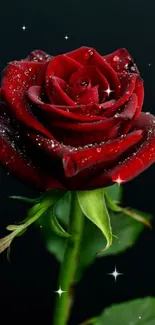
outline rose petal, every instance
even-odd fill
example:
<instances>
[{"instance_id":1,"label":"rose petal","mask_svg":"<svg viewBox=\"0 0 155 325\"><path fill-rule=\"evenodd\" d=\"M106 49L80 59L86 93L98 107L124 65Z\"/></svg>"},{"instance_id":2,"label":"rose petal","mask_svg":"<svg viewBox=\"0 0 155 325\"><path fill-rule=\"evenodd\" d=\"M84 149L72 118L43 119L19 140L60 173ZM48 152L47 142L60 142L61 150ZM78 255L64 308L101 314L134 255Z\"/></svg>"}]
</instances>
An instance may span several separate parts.
<instances>
[{"instance_id":1,"label":"rose petal","mask_svg":"<svg viewBox=\"0 0 155 325\"><path fill-rule=\"evenodd\" d=\"M123 110L120 115L125 117L131 120L134 116L137 108L138 102L138 100L136 94L133 93L127 103L124 107Z\"/></svg>"},{"instance_id":2,"label":"rose petal","mask_svg":"<svg viewBox=\"0 0 155 325\"><path fill-rule=\"evenodd\" d=\"M67 55L63 54L64 55L59 55L50 61L46 72L46 85L48 86L49 81L50 83L50 78L55 76L64 80L67 80L73 72L74 73L77 69L81 68L81 64L77 62L73 59L69 58Z\"/></svg>"},{"instance_id":3,"label":"rose petal","mask_svg":"<svg viewBox=\"0 0 155 325\"><path fill-rule=\"evenodd\" d=\"M140 129L144 130L143 137L143 142L135 152L130 155L127 159L123 161L118 165L118 164L112 169L98 175L98 177L94 178L87 184L89 188L93 188L105 186L112 184L113 182L117 182L117 180L121 180L122 182L126 182L133 179L155 162L155 118L152 114L147 115L146 113L140 113L139 117L135 121L133 124L133 130Z\"/></svg>"},{"instance_id":4,"label":"rose petal","mask_svg":"<svg viewBox=\"0 0 155 325\"><path fill-rule=\"evenodd\" d=\"M66 54L68 57L73 59L81 64L85 66L92 65L97 67L101 73L105 76L113 91L115 91L117 97L118 96L119 96L120 91L119 88L119 80L117 75L111 66L103 59L101 55L99 55L95 49L87 47L82 47L78 49L67 53Z\"/></svg>"},{"instance_id":5,"label":"rose petal","mask_svg":"<svg viewBox=\"0 0 155 325\"><path fill-rule=\"evenodd\" d=\"M41 87L36 86L32 86L28 91L28 96L31 101L35 104L38 105L38 109L40 108L44 113L48 115L49 124L50 122L49 116L50 117L52 122L55 120L64 121L69 119L74 120L77 122L80 121L84 121L88 122L93 121L100 121L105 119L105 117L96 116L92 116L92 111L94 108L94 104L86 105L81 105L74 107L75 106L70 106L54 105L45 103L40 99L41 93ZM87 115L85 115L85 107L87 111L88 109ZM90 109L90 113L88 113L89 111L89 107ZM98 105L97 108L98 110ZM75 108L75 113L74 111Z\"/></svg>"},{"instance_id":6,"label":"rose petal","mask_svg":"<svg viewBox=\"0 0 155 325\"><path fill-rule=\"evenodd\" d=\"M31 52L25 60L28 61L43 62L49 61L51 58L55 58L51 56L45 52L41 50L35 50Z\"/></svg>"},{"instance_id":7,"label":"rose petal","mask_svg":"<svg viewBox=\"0 0 155 325\"><path fill-rule=\"evenodd\" d=\"M48 84L46 84L46 87L47 93L51 103L53 104L73 106L75 105L74 101L69 97L65 91L65 87L67 90L67 86L66 82L59 78L55 77L51 77Z\"/></svg>"},{"instance_id":8,"label":"rose petal","mask_svg":"<svg viewBox=\"0 0 155 325\"><path fill-rule=\"evenodd\" d=\"M16 144L16 136L13 132L8 125L3 124L2 119L0 122L0 162L3 166L7 167L12 174L17 178L22 180L28 184L36 187L41 190L46 190L50 183L50 188L57 188L64 189L64 186L54 179L53 175L46 174L39 169L39 167L34 166L32 162L26 155L26 152L19 149Z\"/></svg>"},{"instance_id":9,"label":"rose petal","mask_svg":"<svg viewBox=\"0 0 155 325\"><path fill-rule=\"evenodd\" d=\"M27 91L30 86L34 85L36 79L40 71L43 67L43 63L24 61L18 62L13 62L8 65L4 72L2 83L2 90L3 96L7 103L9 108L13 113L16 119L26 125L42 133L50 138L51 134L46 130L42 124L38 122L31 112L30 107L27 100Z\"/></svg>"},{"instance_id":10,"label":"rose petal","mask_svg":"<svg viewBox=\"0 0 155 325\"><path fill-rule=\"evenodd\" d=\"M128 75L122 75L121 80L121 85L123 92L121 95L120 99L117 100L114 105L107 110L105 111L103 111L103 116L108 117L114 116L113 115L116 111L117 113L117 109L119 109L131 96L134 91L136 83L137 77L137 75L135 74L131 75L127 74Z\"/></svg>"},{"instance_id":11,"label":"rose petal","mask_svg":"<svg viewBox=\"0 0 155 325\"><path fill-rule=\"evenodd\" d=\"M103 121L99 121L90 123L89 122L85 123L66 123L54 122L53 121L52 126L58 129L62 129L60 128L67 130L78 131L79 133L83 131L86 132L103 131L108 131L109 129L110 128L117 124L118 122L124 120L124 117L120 115L120 116L107 119Z\"/></svg>"},{"instance_id":12,"label":"rose petal","mask_svg":"<svg viewBox=\"0 0 155 325\"><path fill-rule=\"evenodd\" d=\"M126 72L130 72L139 73L139 72L135 64L129 53L125 48L120 48L122 49L119 49L114 52L104 56L103 57L110 66L117 72L121 72L125 71Z\"/></svg>"},{"instance_id":13,"label":"rose petal","mask_svg":"<svg viewBox=\"0 0 155 325\"><path fill-rule=\"evenodd\" d=\"M99 101L99 97L98 86L96 86L92 88L91 89L84 92L85 93L79 94L79 96L77 98L77 104L84 104L84 105L92 103L98 103Z\"/></svg>"},{"instance_id":14,"label":"rose petal","mask_svg":"<svg viewBox=\"0 0 155 325\"><path fill-rule=\"evenodd\" d=\"M76 72L72 74L69 80L69 84L74 88L74 85L79 84L77 83L87 82L87 80L91 80L92 87L98 85L99 86L100 102L105 101L103 100L107 97L107 93L104 91L109 88L109 84L107 80L104 75L100 72L98 68L94 66L84 66L76 71Z\"/></svg>"},{"instance_id":15,"label":"rose petal","mask_svg":"<svg viewBox=\"0 0 155 325\"><path fill-rule=\"evenodd\" d=\"M81 150L73 153L65 154L64 158L63 159L63 164L66 176L70 177L76 174L82 170L86 168L89 168L94 165L101 163L103 168L112 161L117 159L129 148L136 144L142 137L142 132L143 131L140 130L133 132L123 138L119 138L110 142L111 143L105 143L101 144L98 146L94 146L91 148Z\"/></svg>"},{"instance_id":16,"label":"rose petal","mask_svg":"<svg viewBox=\"0 0 155 325\"><path fill-rule=\"evenodd\" d=\"M144 92L143 79L142 81L141 77L138 76L137 78L135 87L134 92L136 94L138 101L138 103L137 108L135 113L134 118L136 118L140 115L139 114L141 111L143 105L144 99Z\"/></svg>"}]
</instances>

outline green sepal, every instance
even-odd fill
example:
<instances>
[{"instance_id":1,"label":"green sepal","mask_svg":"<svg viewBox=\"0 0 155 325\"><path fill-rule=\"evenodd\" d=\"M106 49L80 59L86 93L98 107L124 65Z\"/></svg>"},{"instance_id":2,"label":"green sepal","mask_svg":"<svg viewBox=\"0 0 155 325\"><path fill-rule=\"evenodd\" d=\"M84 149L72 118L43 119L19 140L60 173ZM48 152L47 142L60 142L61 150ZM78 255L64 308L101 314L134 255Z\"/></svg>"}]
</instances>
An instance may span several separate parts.
<instances>
[{"instance_id":1,"label":"green sepal","mask_svg":"<svg viewBox=\"0 0 155 325\"><path fill-rule=\"evenodd\" d=\"M106 246L102 251L106 250L111 246L112 242L112 233L110 221L110 217L107 208L103 189L95 189L97 190L85 191L77 191L77 195L79 202L79 204L82 210L86 217L90 220L101 230L105 237L107 241L107 245Z\"/></svg>"},{"instance_id":2,"label":"green sepal","mask_svg":"<svg viewBox=\"0 0 155 325\"><path fill-rule=\"evenodd\" d=\"M120 207L110 196L107 190L107 188L106 188L104 189L103 189L105 196L105 198L107 206L111 211L116 212L121 212L134 219L142 223L146 226L150 228L152 228L151 225L150 220L147 219L143 216L138 213L140 212L137 212L132 209Z\"/></svg>"},{"instance_id":3,"label":"green sepal","mask_svg":"<svg viewBox=\"0 0 155 325\"><path fill-rule=\"evenodd\" d=\"M104 191L106 203L109 209L115 212L121 212L122 210L122 208L115 203L116 202L112 200L110 196L109 196L107 191L105 190L107 189L102 190Z\"/></svg>"},{"instance_id":4,"label":"green sepal","mask_svg":"<svg viewBox=\"0 0 155 325\"><path fill-rule=\"evenodd\" d=\"M9 196L9 198L14 199L20 200L28 203L39 203L40 202L40 198L33 199L21 196Z\"/></svg>"},{"instance_id":5,"label":"green sepal","mask_svg":"<svg viewBox=\"0 0 155 325\"><path fill-rule=\"evenodd\" d=\"M66 238L71 237L71 235L65 231L58 221L55 215L52 215L51 219L51 223L52 229L55 233L61 237L65 237Z\"/></svg>"}]
</instances>

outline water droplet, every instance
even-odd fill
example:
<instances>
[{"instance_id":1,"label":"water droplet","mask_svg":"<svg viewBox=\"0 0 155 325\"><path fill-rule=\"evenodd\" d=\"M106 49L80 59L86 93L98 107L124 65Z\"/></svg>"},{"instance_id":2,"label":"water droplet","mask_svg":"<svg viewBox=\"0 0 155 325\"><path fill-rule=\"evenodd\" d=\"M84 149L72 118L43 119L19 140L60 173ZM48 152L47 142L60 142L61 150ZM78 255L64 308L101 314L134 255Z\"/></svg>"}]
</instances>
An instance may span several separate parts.
<instances>
[{"instance_id":1,"label":"water droplet","mask_svg":"<svg viewBox=\"0 0 155 325\"><path fill-rule=\"evenodd\" d=\"M102 149L100 148L96 148L96 152L99 153L100 153Z\"/></svg>"},{"instance_id":2,"label":"water droplet","mask_svg":"<svg viewBox=\"0 0 155 325\"><path fill-rule=\"evenodd\" d=\"M94 54L93 50L89 49L91 50L87 50L89 51L84 55L84 59L90 59Z\"/></svg>"},{"instance_id":3,"label":"water droplet","mask_svg":"<svg viewBox=\"0 0 155 325\"><path fill-rule=\"evenodd\" d=\"M114 116L114 117L118 118L120 116L117 112Z\"/></svg>"},{"instance_id":4,"label":"water droplet","mask_svg":"<svg viewBox=\"0 0 155 325\"><path fill-rule=\"evenodd\" d=\"M120 58L118 56L114 56L113 61L118 62L120 62Z\"/></svg>"},{"instance_id":5,"label":"water droplet","mask_svg":"<svg viewBox=\"0 0 155 325\"><path fill-rule=\"evenodd\" d=\"M88 86L88 82L84 81L82 81L80 85L83 86L87 87Z\"/></svg>"}]
</instances>

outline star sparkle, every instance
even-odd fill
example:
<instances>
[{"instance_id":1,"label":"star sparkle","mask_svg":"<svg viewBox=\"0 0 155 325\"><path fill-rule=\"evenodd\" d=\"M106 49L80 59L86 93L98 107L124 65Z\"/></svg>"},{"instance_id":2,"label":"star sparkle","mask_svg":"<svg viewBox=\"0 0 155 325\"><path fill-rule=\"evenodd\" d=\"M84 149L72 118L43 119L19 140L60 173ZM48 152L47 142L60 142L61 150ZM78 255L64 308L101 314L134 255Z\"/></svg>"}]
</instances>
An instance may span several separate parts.
<instances>
[{"instance_id":1,"label":"star sparkle","mask_svg":"<svg viewBox=\"0 0 155 325\"><path fill-rule=\"evenodd\" d=\"M113 92L113 90L112 90L108 87L104 92L106 92L108 96L109 96L111 92Z\"/></svg>"},{"instance_id":2,"label":"star sparkle","mask_svg":"<svg viewBox=\"0 0 155 325\"><path fill-rule=\"evenodd\" d=\"M69 37L66 35L64 38L67 40Z\"/></svg>"},{"instance_id":3,"label":"star sparkle","mask_svg":"<svg viewBox=\"0 0 155 325\"><path fill-rule=\"evenodd\" d=\"M112 273L108 273L108 275L112 275L115 279L116 282L118 276L121 275L123 275L123 273L119 273L116 268L116 267L115 265L115 269Z\"/></svg>"},{"instance_id":4,"label":"star sparkle","mask_svg":"<svg viewBox=\"0 0 155 325\"><path fill-rule=\"evenodd\" d=\"M60 296L58 297L61 297L63 293L67 292L65 290L64 292L61 288L61 285L58 290L54 292L56 293Z\"/></svg>"},{"instance_id":5,"label":"star sparkle","mask_svg":"<svg viewBox=\"0 0 155 325\"><path fill-rule=\"evenodd\" d=\"M23 32L24 31L26 30L26 26L24 24L22 27Z\"/></svg>"},{"instance_id":6,"label":"star sparkle","mask_svg":"<svg viewBox=\"0 0 155 325\"><path fill-rule=\"evenodd\" d=\"M119 176L115 179L113 179L113 182L116 182L119 186L124 180L120 178L122 177Z\"/></svg>"}]
</instances>

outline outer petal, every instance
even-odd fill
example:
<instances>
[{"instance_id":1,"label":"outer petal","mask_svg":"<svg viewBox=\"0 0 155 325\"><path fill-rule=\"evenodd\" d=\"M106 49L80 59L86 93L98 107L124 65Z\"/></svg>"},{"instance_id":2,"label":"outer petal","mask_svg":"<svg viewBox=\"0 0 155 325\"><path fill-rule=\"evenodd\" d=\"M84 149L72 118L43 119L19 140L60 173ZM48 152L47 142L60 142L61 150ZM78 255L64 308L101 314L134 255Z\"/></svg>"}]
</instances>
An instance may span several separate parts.
<instances>
[{"instance_id":1,"label":"outer petal","mask_svg":"<svg viewBox=\"0 0 155 325\"><path fill-rule=\"evenodd\" d=\"M113 182L117 182L117 180L121 180L122 182L126 182L134 178L146 169L155 162L155 118L152 114L141 113L139 117L135 121L133 125L133 130L140 129L144 130L143 141L136 151L130 155L118 165L110 170L109 171L98 174L98 177L94 178L87 184L89 188L93 188L105 186L112 184Z\"/></svg>"},{"instance_id":2,"label":"outer petal","mask_svg":"<svg viewBox=\"0 0 155 325\"><path fill-rule=\"evenodd\" d=\"M134 91L136 83L137 77L139 77L135 74L131 75L127 74L123 75L122 73L121 80L121 96L114 104L114 105L105 111L103 111L103 116L110 117L117 112L118 109L129 100L131 96Z\"/></svg>"},{"instance_id":3,"label":"outer petal","mask_svg":"<svg viewBox=\"0 0 155 325\"><path fill-rule=\"evenodd\" d=\"M139 73L139 72L134 62L129 53L125 48L120 48L122 49L119 49L114 52L104 56L103 57L110 66L117 72L130 72Z\"/></svg>"},{"instance_id":4,"label":"outer petal","mask_svg":"<svg viewBox=\"0 0 155 325\"><path fill-rule=\"evenodd\" d=\"M35 87L36 86L29 88L28 95L29 97L32 102L33 103L37 105L45 115L46 114L49 118L50 116L52 123L54 118L54 120L62 121L69 120L75 120L76 122L80 121L84 121L88 122L93 121L100 121L105 119L105 117L95 116L93 116L92 111L94 109L94 104L74 106L53 105L51 104L44 103L40 98L41 90L41 88L37 86ZM98 106L95 105L97 111L99 106ZM48 122L50 122L50 119L48 119ZM89 113L89 109L90 107L90 111Z\"/></svg>"},{"instance_id":5,"label":"outer petal","mask_svg":"<svg viewBox=\"0 0 155 325\"><path fill-rule=\"evenodd\" d=\"M33 50L35 51L31 52L25 60L28 61L43 62L49 61L51 58L55 58L51 56L45 52L41 50Z\"/></svg>"},{"instance_id":6,"label":"outer petal","mask_svg":"<svg viewBox=\"0 0 155 325\"><path fill-rule=\"evenodd\" d=\"M10 63L4 71L4 75L2 81L2 92L10 110L12 111L16 119L26 125L40 132L46 136L50 138L51 135L37 119L33 115L30 109L29 104L27 100L27 91L30 86L34 85L40 71L43 67L43 63L23 61L17 62Z\"/></svg>"},{"instance_id":7,"label":"outer petal","mask_svg":"<svg viewBox=\"0 0 155 325\"><path fill-rule=\"evenodd\" d=\"M142 132L143 131L139 130L131 133L125 137L123 138L119 138L110 142L111 143L105 143L85 149L79 150L80 151L70 153L65 155L63 159L63 163L66 176L70 177L78 173L82 170L89 167L95 166L101 163L102 163L102 168L104 168L114 160L118 159L126 150L130 148L142 139Z\"/></svg>"},{"instance_id":8,"label":"outer petal","mask_svg":"<svg viewBox=\"0 0 155 325\"><path fill-rule=\"evenodd\" d=\"M0 123L0 163L4 166L6 166L13 175L28 184L37 188L41 190L45 190L49 187L49 183L51 189L57 188L64 189L64 186L51 175L41 171L37 166L33 165L32 161L26 156L25 150L20 150L16 144L15 145L17 135L13 134L13 132L7 124L3 124L7 122L1 120Z\"/></svg>"}]
</instances>

